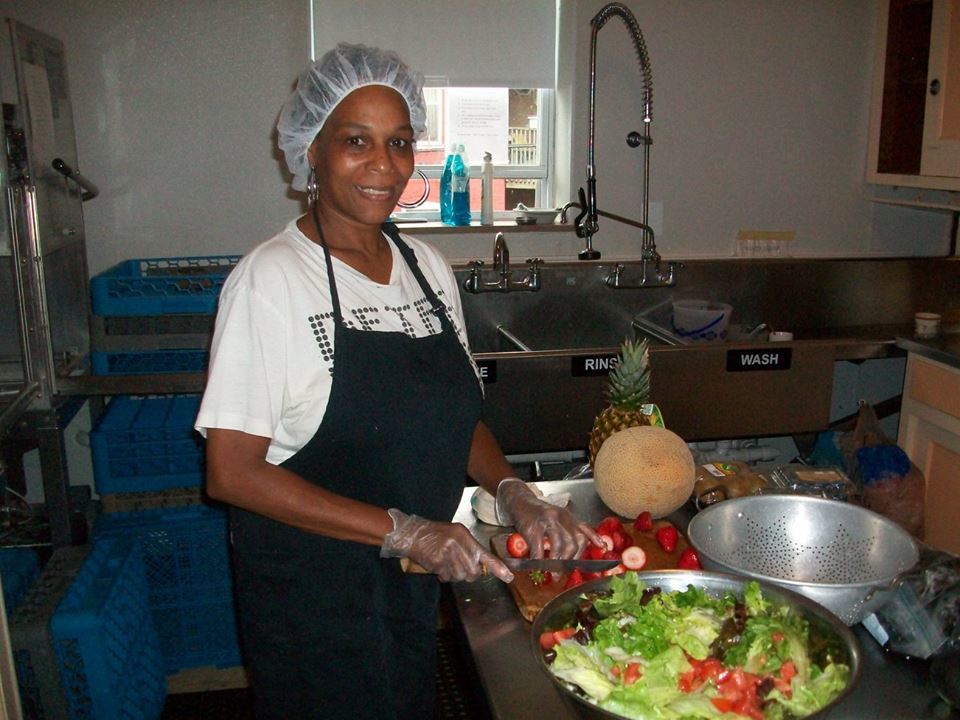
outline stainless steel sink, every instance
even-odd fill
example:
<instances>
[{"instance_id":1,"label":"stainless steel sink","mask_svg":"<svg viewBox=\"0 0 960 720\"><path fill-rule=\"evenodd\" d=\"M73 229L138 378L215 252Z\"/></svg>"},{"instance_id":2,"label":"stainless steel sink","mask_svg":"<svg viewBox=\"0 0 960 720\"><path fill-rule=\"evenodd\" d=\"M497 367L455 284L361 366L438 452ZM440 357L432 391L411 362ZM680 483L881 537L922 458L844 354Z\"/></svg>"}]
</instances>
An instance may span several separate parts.
<instances>
[{"instance_id":1,"label":"stainless steel sink","mask_svg":"<svg viewBox=\"0 0 960 720\"><path fill-rule=\"evenodd\" d=\"M937 260L780 260L772 261L688 261L676 288L612 289L603 282L615 269L611 262L547 263L541 267L541 289L537 292L461 293L470 343L485 380L485 417L506 451L512 454L584 449L594 417L604 407L607 378L623 338L636 335L651 338L652 400L662 408L667 426L689 441L802 433L823 429L828 425L835 360L884 357L892 346L893 327L909 327L914 307L936 307L943 288L960 288L960 262ZM672 297L700 297L730 302L734 311L726 342L685 342L671 330ZM733 366L734 353L788 353L789 362L775 368ZM744 331L761 323L795 332L798 342L771 344ZM454 269L460 283L467 277L468 267ZM626 274L637 272L636 263L627 262Z\"/></svg>"}]
</instances>

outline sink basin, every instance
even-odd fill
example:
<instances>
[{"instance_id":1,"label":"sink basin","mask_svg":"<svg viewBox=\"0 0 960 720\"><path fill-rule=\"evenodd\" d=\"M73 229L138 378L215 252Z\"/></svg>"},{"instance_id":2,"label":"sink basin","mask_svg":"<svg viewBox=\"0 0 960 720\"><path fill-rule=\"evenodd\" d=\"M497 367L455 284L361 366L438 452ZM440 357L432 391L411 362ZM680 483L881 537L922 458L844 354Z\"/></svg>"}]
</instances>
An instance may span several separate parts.
<instances>
[{"instance_id":1,"label":"sink basin","mask_svg":"<svg viewBox=\"0 0 960 720\"><path fill-rule=\"evenodd\" d=\"M625 339L634 336L631 310L622 306L593 302L573 307L567 298L561 295L551 295L544 293L538 297L526 296L527 306L518 312L506 305L505 298L487 296L484 303L477 303L466 312L467 331L473 353L485 353L574 350L593 348L618 348Z\"/></svg>"},{"instance_id":2,"label":"sink basin","mask_svg":"<svg viewBox=\"0 0 960 720\"><path fill-rule=\"evenodd\" d=\"M636 315L633 319L632 324L634 331L638 337L647 337L653 345L694 345L715 344L725 342L743 342L748 341L765 342L768 338L768 332L765 328L761 333L751 333L741 325L732 323L728 326L727 335L724 339L713 341L694 340L688 337L683 337L674 332L672 320L672 302L668 300L651 307Z\"/></svg>"},{"instance_id":3,"label":"sink basin","mask_svg":"<svg viewBox=\"0 0 960 720\"><path fill-rule=\"evenodd\" d=\"M739 326L729 325L726 342L695 342L683 340L672 331L672 303L676 291L670 288L611 289L604 281L612 269L602 264L547 264L541 270L542 288L536 292L461 293L468 338L485 387L484 418L507 454L562 452L585 449L594 419L607 403L606 387L621 344L627 337L651 338L651 397L660 407L669 428L689 441L723 438L790 434L825 427L829 418L834 348L830 345L791 344L780 349L791 357L774 372L730 371L730 353L757 352L756 343L766 338L752 338ZM755 309L734 292L732 278L727 292L732 304L778 322L766 308ZM710 297L700 284L683 293ZM460 288L470 269L455 269Z\"/></svg>"}]
</instances>

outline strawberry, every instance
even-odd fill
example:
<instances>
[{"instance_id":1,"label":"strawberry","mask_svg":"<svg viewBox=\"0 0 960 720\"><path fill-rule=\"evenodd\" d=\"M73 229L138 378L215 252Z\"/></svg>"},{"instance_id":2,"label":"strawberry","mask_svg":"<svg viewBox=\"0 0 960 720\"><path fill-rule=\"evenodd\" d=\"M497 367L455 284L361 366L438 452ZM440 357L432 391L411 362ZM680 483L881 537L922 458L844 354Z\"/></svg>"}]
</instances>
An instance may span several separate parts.
<instances>
[{"instance_id":1,"label":"strawberry","mask_svg":"<svg viewBox=\"0 0 960 720\"><path fill-rule=\"evenodd\" d=\"M648 560L645 551L639 546L633 545L624 549L621 557L621 561L626 568L630 570L639 570L643 568Z\"/></svg>"},{"instance_id":2,"label":"strawberry","mask_svg":"<svg viewBox=\"0 0 960 720\"><path fill-rule=\"evenodd\" d=\"M621 562L619 564L613 567L603 571L600 573L604 576L608 576L620 574L625 573L627 569Z\"/></svg>"},{"instance_id":3,"label":"strawberry","mask_svg":"<svg viewBox=\"0 0 960 720\"><path fill-rule=\"evenodd\" d=\"M569 589L585 582L585 578L583 572L578 568L574 568L570 573L564 585L564 589Z\"/></svg>"},{"instance_id":4,"label":"strawberry","mask_svg":"<svg viewBox=\"0 0 960 720\"><path fill-rule=\"evenodd\" d=\"M597 532L600 534L606 534L612 536L612 534L622 528L622 522L619 517L613 516L608 516L601 521L596 527Z\"/></svg>"},{"instance_id":5,"label":"strawberry","mask_svg":"<svg viewBox=\"0 0 960 720\"><path fill-rule=\"evenodd\" d=\"M601 532L599 535L603 549L608 552L615 549L615 542L612 534L608 534Z\"/></svg>"},{"instance_id":6,"label":"strawberry","mask_svg":"<svg viewBox=\"0 0 960 720\"><path fill-rule=\"evenodd\" d=\"M506 542L506 549L510 556L514 558L521 558L526 557L529 553L529 545L523 536L517 532L513 532L508 538Z\"/></svg>"},{"instance_id":7,"label":"strawberry","mask_svg":"<svg viewBox=\"0 0 960 720\"><path fill-rule=\"evenodd\" d=\"M700 570L702 567L697 554L695 550L691 548L686 548L681 554L676 565L680 569Z\"/></svg>"},{"instance_id":8,"label":"strawberry","mask_svg":"<svg viewBox=\"0 0 960 720\"><path fill-rule=\"evenodd\" d=\"M656 531L655 536L662 549L667 552L673 552L677 544L679 535L677 529L673 526L668 524Z\"/></svg>"},{"instance_id":9,"label":"strawberry","mask_svg":"<svg viewBox=\"0 0 960 720\"><path fill-rule=\"evenodd\" d=\"M624 549L632 544L632 537L627 532L615 531L613 536L614 550L621 553Z\"/></svg>"},{"instance_id":10,"label":"strawberry","mask_svg":"<svg viewBox=\"0 0 960 720\"><path fill-rule=\"evenodd\" d=\"M648 511L641 511L636 518L634 522L634 529L643 532L648 532L653 530L653 519L651 513Z\"/></svg>"},{"instance_id":11,"label":"strawberry","mask_svg":"<svg viewBox=\"0 0 960 720\"><path fill-rule=\"evenodd\" d=\"M584 552L586 559L597 560L603 559L603 556L606 551L603 547L591 543Z\"/></svg>"}]
</instances>

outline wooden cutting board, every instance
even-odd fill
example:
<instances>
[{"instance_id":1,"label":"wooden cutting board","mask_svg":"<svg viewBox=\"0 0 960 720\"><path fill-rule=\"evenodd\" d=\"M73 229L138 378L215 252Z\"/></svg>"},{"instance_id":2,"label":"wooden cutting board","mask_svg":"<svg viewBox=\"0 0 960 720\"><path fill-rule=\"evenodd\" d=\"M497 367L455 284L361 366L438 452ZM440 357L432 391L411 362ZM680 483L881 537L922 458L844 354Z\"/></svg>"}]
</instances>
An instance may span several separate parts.
<instances>
[{"instance_id":1,"label":"wooden cutting board","mask_svg":"<svg viewBox=\"0 0 960 720\"><path fill-rule=\"evenodd\" d=\"M548 602L563 591L568 576L554 573L553 583L539 587L532 582L529 572L517 572L513 581L508 586L524 619L531 622ZM654 522L654 530L646 532L635 531L627 520L624 524L631 535L635 544L640 546L647 554L647 563L643 570L659 570L676 568L680 555L689 545L685 536L678 530L679 534L677 546L673 552L667 553L660 546L655 537L656 530L671 523L662 519Z\"/></svg>"}]
</instances>

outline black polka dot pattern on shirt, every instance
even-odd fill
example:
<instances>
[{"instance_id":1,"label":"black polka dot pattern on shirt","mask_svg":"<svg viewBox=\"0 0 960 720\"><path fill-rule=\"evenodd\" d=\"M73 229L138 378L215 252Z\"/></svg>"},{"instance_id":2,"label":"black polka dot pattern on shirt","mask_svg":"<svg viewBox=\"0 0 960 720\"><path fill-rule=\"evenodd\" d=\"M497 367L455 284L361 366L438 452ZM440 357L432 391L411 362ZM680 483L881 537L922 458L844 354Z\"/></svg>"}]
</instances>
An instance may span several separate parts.
<instances>
[{"instance_id":1,"label":"black polka dot pattern on shirt","mask_svg":"<svg viewBox=\"0 0 960 720\"><path fill-rule=\"evenodd\" d=\"M348 322L345 317L345 323L350 327L356 327L358 323L360 330L372 330L374 326L380 324L380 319L374 316L380 312L380 308L364 307L352 309L350 313L357 322Z\"/></svg>"},{"instance_id":2,"label":"black polka dot pattern on shirt","mask_svg":"<svg viewBox=\"0 0 960 720\"><path fill-rule=\"evenodd\" d=\"M333 312L330 311L322 314L309 316L308 320L316 342L320 351L322 360L329 363L333 361L333 344L332 340Z\"/></svg>"},{"instance_id":3,"label":"black polka dot pattern on shirt","mask_svg":"<svg viewBox=\"0 0 960 720\"><path fill-rule=\"evenodd\" d=\"M410 311L411 306L409 303L401 306L385 306L384 308L385 312L393 313L400 321L403 332L410 337L415 337L415 328L409 320L406 314Z\"/></svg>"}]
</instances>

